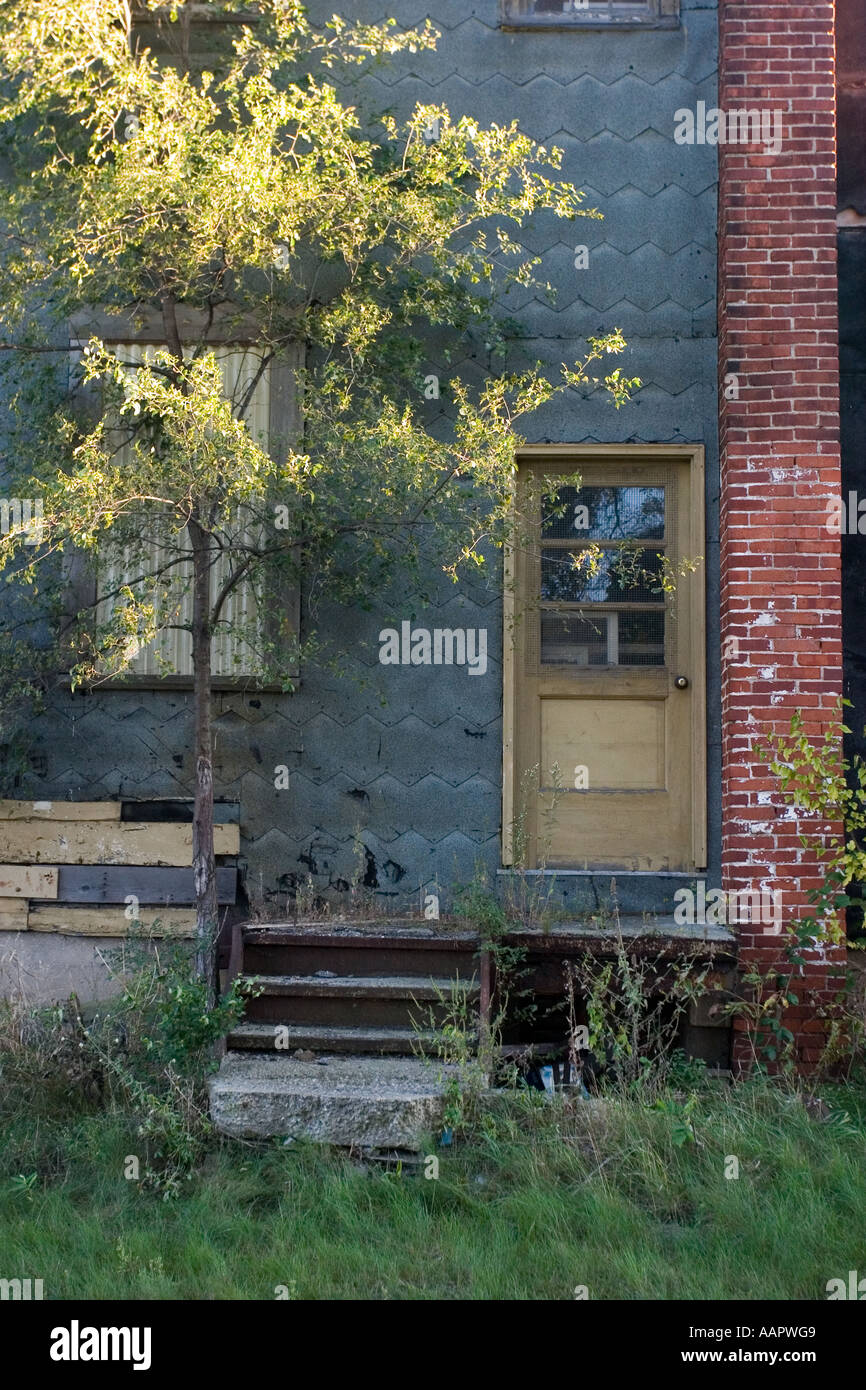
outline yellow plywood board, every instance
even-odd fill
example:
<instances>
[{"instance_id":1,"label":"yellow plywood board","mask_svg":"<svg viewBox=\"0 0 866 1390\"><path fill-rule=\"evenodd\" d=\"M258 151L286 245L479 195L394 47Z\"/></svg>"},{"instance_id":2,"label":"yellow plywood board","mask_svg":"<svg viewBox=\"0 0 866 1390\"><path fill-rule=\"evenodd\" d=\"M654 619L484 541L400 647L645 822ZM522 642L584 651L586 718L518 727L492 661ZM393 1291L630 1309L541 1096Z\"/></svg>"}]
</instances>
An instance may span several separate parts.
<instances>
[{"instance_id":1,"label":"yellow plywood board","mask_svg":"<svg viewBox=\"0 0 866 1390\"><path fill-rule=\"evenodd\" d=\"M85 907L71 907L61 904L31 908L27 917L27 927L33 931L75 935L121 937L127 936L131 930L136 934L162 936L193 936L195 932L195 909L169 906L163 908L143 907L140 912L140 924L127 918L123 906Z\"/></svg>"},{"instance_id":2,"label":"yellow plywood board","mask_svg":"<svg viewBox=\"0 0 866 1390\"><path fill-rule=\"evenodd\" d=\"M90 823L86 822L59 822L41 823L9 820L0 824L0 859L19 864L116 864L188 867L192 862L192 825L187 823L145 822ZM214 825L214 848L217 855L236 855L239 850L239 827L235 824ZM57 896L53 894L30 892L31 897Z\"/></svg>"},{"instance_id":3,"label":"yellow plywood board","mask_svg":"<svg viewBox=\"0 0 866 1390\"><path fill-rule=\"evenodd\" d=\"M56 899L58 894L58 871L56 867L49 867L43 864L0 863L0 897L12 897L22 899Z\"/></svg>"},{"instance_id":4,"label":"yellow plywood board","mask_svg":"<svg viewBox=\"0 0 866 1390\"><path fill-rule=\"evenodd\" d=\"M572 768L588 768L588 787L595 791L665 789L665 705L663 700L619 700L547 698L541 701L541 758L543 774L557 764L568 788L572 782Z\"/></svg>"},{"instance_id":5,"label":"yellow plywood board","mask_svg":"<svg viewBox=\"0 0 866 1390\"><path fill-rule=\"evenodd\" d=\"M120 821L121 802L101 802L37 801L0 799L0 820L99 821Z\"/></svg>"}]
</instances>

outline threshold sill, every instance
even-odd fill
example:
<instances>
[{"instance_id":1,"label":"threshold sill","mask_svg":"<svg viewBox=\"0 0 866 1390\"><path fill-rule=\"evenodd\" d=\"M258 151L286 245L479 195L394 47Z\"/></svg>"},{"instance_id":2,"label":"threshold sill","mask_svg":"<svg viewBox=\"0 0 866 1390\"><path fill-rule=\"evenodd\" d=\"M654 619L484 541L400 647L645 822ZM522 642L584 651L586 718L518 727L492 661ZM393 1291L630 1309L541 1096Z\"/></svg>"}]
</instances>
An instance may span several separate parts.
<instances>
[{"instance_id":1,"label":"threshold sill","mask_svg":"<svg viewBox=\"0 0 866 1390\"><path fill-rule=\"evenodd\" d=\"M696 878L706 877L706 869L681 871L661 870L639 870L603 868L578 869L572 868L522 869L510 867L500 867L497 871L498 875L509 876L560 878L577 876L599 878L675 878L693 882Z\"/></svg>"}]
</instances>

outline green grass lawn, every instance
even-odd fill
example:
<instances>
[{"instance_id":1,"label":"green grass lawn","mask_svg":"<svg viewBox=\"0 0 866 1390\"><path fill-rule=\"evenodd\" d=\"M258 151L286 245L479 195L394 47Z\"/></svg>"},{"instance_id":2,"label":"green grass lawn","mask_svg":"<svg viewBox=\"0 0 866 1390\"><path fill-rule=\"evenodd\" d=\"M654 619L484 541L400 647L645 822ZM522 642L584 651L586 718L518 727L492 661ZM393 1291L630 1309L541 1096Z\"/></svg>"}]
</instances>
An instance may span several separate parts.
<instances>
[{"instance_id":1,"label":"green grass lawn","mask_svg":"<svg viewBox=\"0 0 866 1390\"><path fill-rule=\"evenodd\" d=\"M251 1146L210 1140L178 1194L166 1200L123 1176L126 1157L145 1152L135 1119L109 1106L64 1110L52 1085L32 1091L28 1108L0 1099L5 1135L0 1144L0 1277L42 1278L46 1299L273 1299L278 1285L298 1299L573 1299L576 1286L585 1285L590 1299L824 1299L827 1280L866 1266L866 1095L861 1087L823 1087L822 1120L791 1089L758 1080L732 1088L715 1083L698 1088L692 1129L683 1140L683 1092L671 1093L664 1112L634 1101L562 1102L534 1094L512 1095L485 1109L470 1136L438 1149L439 1177L384 1171L310 1145ZM739 1161L739 1178L725 1178L726 1158Z\"/></svg>"}]
</instances>

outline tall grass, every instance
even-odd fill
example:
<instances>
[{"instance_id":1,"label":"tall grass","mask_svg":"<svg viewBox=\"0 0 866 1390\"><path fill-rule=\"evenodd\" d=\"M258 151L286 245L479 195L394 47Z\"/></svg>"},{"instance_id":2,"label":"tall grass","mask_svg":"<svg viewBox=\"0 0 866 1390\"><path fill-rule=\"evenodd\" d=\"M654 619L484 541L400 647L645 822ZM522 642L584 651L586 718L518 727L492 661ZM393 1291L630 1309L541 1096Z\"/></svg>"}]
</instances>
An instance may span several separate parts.
<instances>
[{"instance_id":1,"label":"tall grass","mask_svg":"<svg viewBox=\"0 0 866 1390\"><path fill-rule=\"evenodd\" d=\"M239 996L225 1000L225 1019L207 1020L184 958L162 950L145 952L111 1009L89 1017L75 1003L41 1013L7 1005L0 1021L0 1278L42 1279L47 1298L60 1299L376 1299L570 1299L584 1285L591 1299L823 1299L828 1280L866 1267L863 1215L866 1205L866 1089L861 1081L824 1085L819 1096L789 1078L758 1077L735 1086L708 1078L702 1066L670 1056L653 1074L608 1087L591 1099L519 1089L478 1095L448 1148L431 1139L425 1152L438 1163L389 1172L371 1162L304 1143L243 1144L212 1133L204 1100L215 1025L224 1026L242 1005Z\"/></svg>"},{"instance_id":2,"label":"tall grass","mask_svg":"<svg viewBox=\"0 0 866 1390\"><path fill-rule=\"evenodd\" d=\"M587 1286L590 1299L822 1299L828 1279L866 1267L862 1218L866 1203L866 1097L859 1087L825 1088L823 1107L807 1106L798 1091L764 1080L729 1086L699 1085L688 1118L689 1142L676 1115L688 1104L684 1091L671 1091L666 1109L618 1095L590 1101L526 1092L494 1097L480 1110L473 1131L447 1148L428 1146L440 1165L437 1179L419 1170L394 1172L307 1144L243 1145L208 1136L184 1175L165 1192L125 1176L131 1157L144 1152L139 1117L120 1102L46 1084L24 1094L6 1061L0 1103L0 1277L43 1278L47 1298L272 1299L279 1292L298 1299L571 1299L576 1286ZM740 1177L726 1179L726 1159L738 1158Z\"/></svg>"}]
</instances>

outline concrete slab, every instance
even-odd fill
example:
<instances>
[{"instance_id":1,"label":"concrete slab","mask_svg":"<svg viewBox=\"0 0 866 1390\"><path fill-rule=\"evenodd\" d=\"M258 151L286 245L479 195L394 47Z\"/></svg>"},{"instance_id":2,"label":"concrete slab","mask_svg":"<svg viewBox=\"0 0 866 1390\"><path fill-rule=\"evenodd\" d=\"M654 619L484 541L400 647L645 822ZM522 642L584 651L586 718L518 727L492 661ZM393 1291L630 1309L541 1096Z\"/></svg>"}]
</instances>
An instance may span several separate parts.
<instances>
[{"instance_id":1,"label":"concrete slab","mask_svg":"<svg viewBox=\"0 0 866 1390\"><path fill-rule=\"evenodd\" d=\"M117 993L122 985L108 967L108 959L123 943L116 937L86 937L26 931L0 934L0 997L21 999L32 1005L44 1005L65 1000L73 992L83 1001L101 1001Z\"/></svg>"},{"instance_id":2,"label":"concrete slab","mask_svg":"<svg viewBox=\"0 0 866 1390\"><path fill-rule=\"evenodd\" d=\"M413 1058L321 1055L315 1062L282 1055L228 1052L210 1086L211 1115L218 1131L235 1138L299 1137L332 1145L419 1151L427 1137L441 1129L447 1076L455 1069Z\"/></svg>"}]
</instances>

